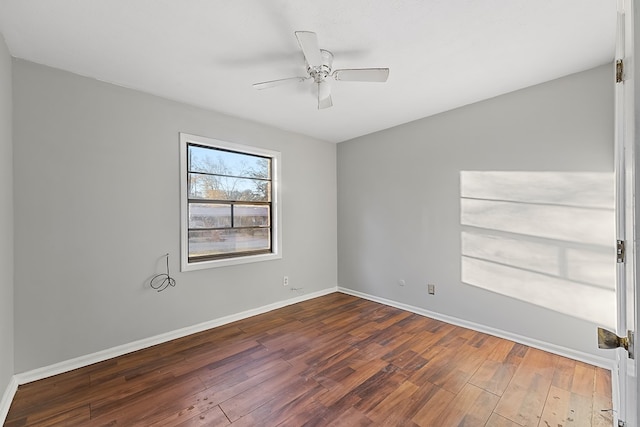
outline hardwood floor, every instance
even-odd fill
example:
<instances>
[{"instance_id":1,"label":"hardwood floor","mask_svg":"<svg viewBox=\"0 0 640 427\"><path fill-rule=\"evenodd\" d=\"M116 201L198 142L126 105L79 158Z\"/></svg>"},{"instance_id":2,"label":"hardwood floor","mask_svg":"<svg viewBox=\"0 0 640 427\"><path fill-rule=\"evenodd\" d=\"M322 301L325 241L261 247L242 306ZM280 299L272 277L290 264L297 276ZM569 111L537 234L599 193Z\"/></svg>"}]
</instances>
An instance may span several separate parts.
<instances>
[{"instance_id":1,"label":"hardwood floor","mask_svg":"<svg viewBox=\"0 0 640 427\"><path fill-rule=\"evenodd\" d=\"M19 387L4 426L226 426L349 426L372 425L401 426L480 426L503 427L532 426L612 426L610 375L609 371L504 340L347 295L334 293L36 382Z\"/></svg>"}]
</instances>

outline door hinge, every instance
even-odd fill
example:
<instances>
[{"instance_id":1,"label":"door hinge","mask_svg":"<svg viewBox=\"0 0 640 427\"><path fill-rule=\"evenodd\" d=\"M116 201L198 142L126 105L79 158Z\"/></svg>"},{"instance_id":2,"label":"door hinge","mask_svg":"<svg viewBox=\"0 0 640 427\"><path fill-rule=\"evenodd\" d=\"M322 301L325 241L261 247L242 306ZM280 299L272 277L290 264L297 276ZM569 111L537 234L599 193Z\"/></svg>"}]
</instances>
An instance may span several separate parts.
<instances>
[{"instance_id":1,"label":"door hinge","mask_svg":"<svg viewBox=\"0 0 640 427\"><path fill-rule=\"evenodd\" d=\"M616 68L616 73L615 71L616 77L616 83L620 83L623 82L624 78L624 64L622 59L618 59L615 64Z\"/></svg>"},{"instance_id":2,"label":"door hinge","mask_svg":"<svg viewBox=\"0 0 640 427\"><path fill-rule=\"evenodd\" d=\"M617 427L626 427L626 422L621 420L618 420L617 423Z\"/></svg>"},{"instance_id":3,"label":"door hinge","mask_svg":"<svg viewBox=\"0 0 640 427\"><path fill-rule=\"evenodd\" d=\"M623 240L617 240L616 249L616 257L617 263L624 263L625 261L625 256L626 252L625 247L625 241Z\"/></svg>"},{"instance_id":4,"label":"door hinge","mask_svg":"<svg viewBox=\"0 0 640 427\"><path fill-rule=\"evenodd\" d=\"M634 360L634 332L630 330L627 331L627 336L621 337L615 333L601 327L597 327L598 341L598 348L603 349L611 349L624 348L627 352L629 358Z\"/></svg>"}]
</instances>

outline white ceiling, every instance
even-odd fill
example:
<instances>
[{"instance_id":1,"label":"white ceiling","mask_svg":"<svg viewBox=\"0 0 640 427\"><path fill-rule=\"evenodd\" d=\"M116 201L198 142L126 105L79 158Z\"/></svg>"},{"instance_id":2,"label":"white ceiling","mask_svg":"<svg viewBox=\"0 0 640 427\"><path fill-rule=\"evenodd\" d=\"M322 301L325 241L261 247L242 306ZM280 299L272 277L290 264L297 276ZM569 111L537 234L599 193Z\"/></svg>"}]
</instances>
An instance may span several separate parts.
<instances>
[{"instance_id":1,"label":"white ceiling","mask_svg":"<svg viewBox=\"0 0 640 427\"><path fill-rule=\"evenodd\" d=\"M13 56L131 88L330 141L339 142L610 62L614 59L616 11L615 0L160 0L0 0L0 29ZM258 91L251 87L254 82L304 75L304 59L293 32L299 30L317 32L321 48L334 52L334 68L390 67L387 83L332 82L333 108L318 110L314 86L310 81Z\"/></svg>"}]
</instances>

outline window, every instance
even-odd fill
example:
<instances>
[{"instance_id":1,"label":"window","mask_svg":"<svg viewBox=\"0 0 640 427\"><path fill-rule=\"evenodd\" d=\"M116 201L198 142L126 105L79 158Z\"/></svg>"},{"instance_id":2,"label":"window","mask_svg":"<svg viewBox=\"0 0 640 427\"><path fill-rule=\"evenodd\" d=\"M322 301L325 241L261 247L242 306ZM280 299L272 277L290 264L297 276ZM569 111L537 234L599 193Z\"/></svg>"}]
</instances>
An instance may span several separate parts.
<instances>
[{"instance_id":1,"label":"window","mask_svg":"<svg viewBox=\"0 0 640 427\"><path fill-rule=\"evenodd\" d=\"M181 154L181 236L182 244L181 259L183 271L280 258L279 251L280 232L278 208L278 171L280 154L276 152L192 135L180 134Z\"/></svg>"}]
</instances>

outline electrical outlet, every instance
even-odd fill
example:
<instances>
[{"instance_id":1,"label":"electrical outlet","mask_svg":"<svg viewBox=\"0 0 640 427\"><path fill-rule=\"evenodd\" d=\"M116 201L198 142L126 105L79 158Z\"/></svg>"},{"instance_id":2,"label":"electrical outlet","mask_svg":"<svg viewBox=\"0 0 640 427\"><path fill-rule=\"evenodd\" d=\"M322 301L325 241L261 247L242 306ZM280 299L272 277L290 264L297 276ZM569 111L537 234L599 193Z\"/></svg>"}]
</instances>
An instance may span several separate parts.
<instances>
[{"instance_id":1,"label":"electrical outlet","mask_svg":"<svg viewBox=\"0 0 640 427\"><path fill-rule=\"evenodd\" d=\"M288 276L284 276L283 279L283 286L285 286L285 287L289 285L289 280Z\"/></svg>"},{"instance_id":2,"label":"electrical outlet","mask_svg":"<svg viewBox=\"0 0 640 427\"><path fill-rule=\"evenodd\" d=\"M398 281L398 285L402 287L405 286L406 282L405 284L405 280L399 279Z\"/></svg>"},{"instance_id":3,"label":"electrical outlet","mask_svg":"<svg viewBox=\"0 0 640 427\"><path fill-rule=\"evenodd\" d=\"M428 294L433 295L435 295L435 285L433 284L429 284L427 285L428 289Z\"/></svg>"}]
</instances>

